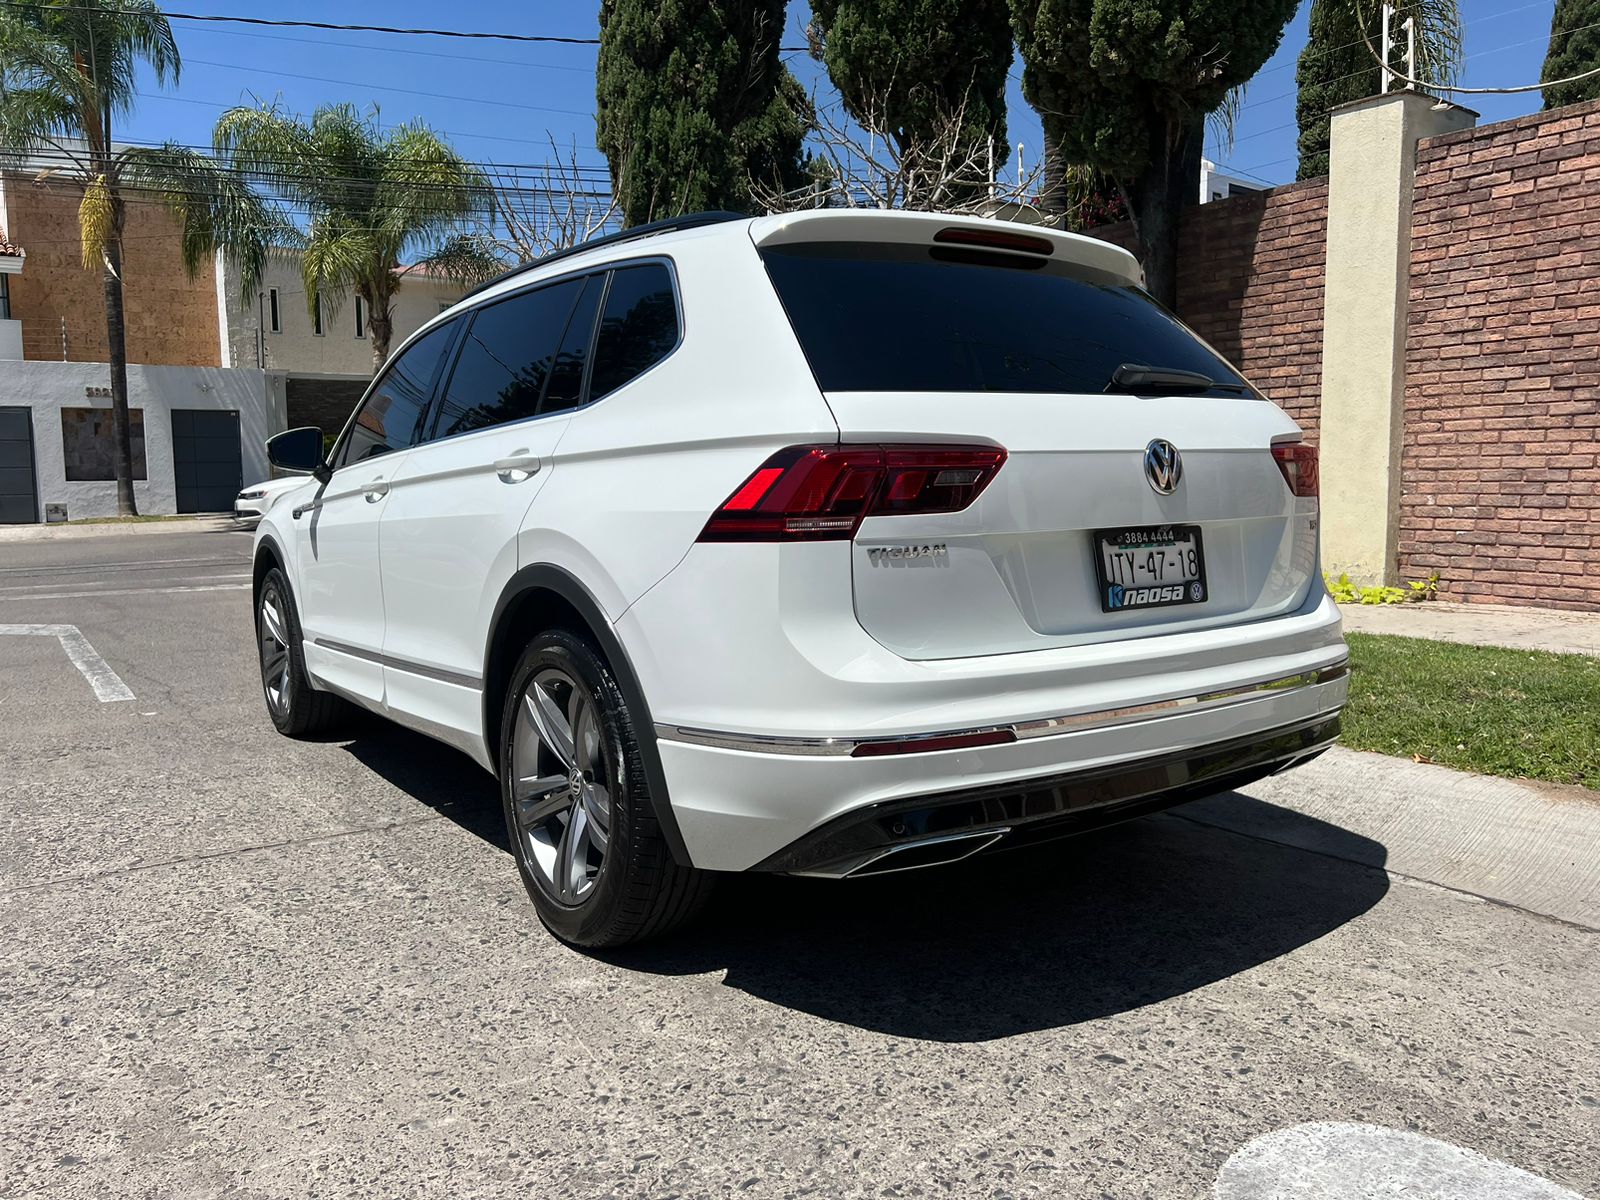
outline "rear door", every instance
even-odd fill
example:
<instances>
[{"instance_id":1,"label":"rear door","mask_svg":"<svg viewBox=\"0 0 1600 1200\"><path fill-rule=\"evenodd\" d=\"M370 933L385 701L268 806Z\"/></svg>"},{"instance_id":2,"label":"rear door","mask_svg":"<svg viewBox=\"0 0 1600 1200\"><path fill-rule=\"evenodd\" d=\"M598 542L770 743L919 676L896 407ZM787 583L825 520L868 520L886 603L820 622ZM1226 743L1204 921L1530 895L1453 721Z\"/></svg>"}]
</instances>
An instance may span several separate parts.
<instances>
[{"instance_id":1,"label":"rear door","mask_svg":"<svg viewBox=\"0 0 1600 1200\"><path fill-rule=\"evenodd\" d=\"M1099 642L1263 618L1292 611L1303 601L1315 570L1316 500L1295 497L1272 454L1273 443L1298 437L1294 423L1133 282L1101 261L1075 261L1073 239L1028 238L1048 249L1036 254L986 247L980 236L940 246L925 223L916 242L791 242L763 247L763 260L847 443L995 443L1007 451L1006 463L976 502L961 512L867 517L856 536L852 562L853 603L862 626L883 644L909 658L948 658Z\"/></svg>"},{"instance_id":2,"label":"rear door","mask_svg":"<svg viewBox=\"0 0 1600 1200\"><path fill-rule=\"evenodd\" d=\"M427 441L413 450L395 476L380 533L386 624L384 643L387 691L391 710L469 749L482 728L481 673L489 621L504 585L518 568L517 534L531 505L552 474L554 452L566 428L570 411L580 403L596 318L607 277L602 273L554 281L487 304L461 319L470 321L440 390Z\"/></svg>"},{"instance_id":3,"label":"rear door","mask_svg":"<svg viewBox=\"0 0 1600 1200\"><path fill-rule=\"evenodd\" d=\"M381 652L384 633L384 599L380 575L379 527L396 470L418 438L436 379L456 332L453 322L435 327L398 352L372 386L343 433L334 454L332 479L309 500L296 499L305 507L298 519L307 523L298 540L298 592L306 662L315 677L378 707L384 698Z\"/></svg>"}]
</instances>

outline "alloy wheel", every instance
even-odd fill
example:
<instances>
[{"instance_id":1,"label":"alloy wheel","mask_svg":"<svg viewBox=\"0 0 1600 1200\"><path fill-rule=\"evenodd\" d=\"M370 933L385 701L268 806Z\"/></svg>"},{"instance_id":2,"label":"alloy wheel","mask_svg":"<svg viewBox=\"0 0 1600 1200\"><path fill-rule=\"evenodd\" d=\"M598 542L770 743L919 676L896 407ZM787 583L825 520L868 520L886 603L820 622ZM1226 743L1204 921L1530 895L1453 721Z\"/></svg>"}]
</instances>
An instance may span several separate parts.
<instances>
[{"instance_id":1,"label":"alloy wheel","mask_svg":"<svg viewBox=\"0 0 1600 1200\"><path fill-rule=\"evenodd\" d=\"M512 807L524 858L558 900L570 905L582 902L598 880L610 843L615 777L606 752L598 708L588 690L561 668L547 667L534 673L520 698L512 736Z\"/></svg>"},{"instance_id":2,"label":"alloy wheel","mask_svg":"<svg viewBox=\"0 0 1600 1200\"><path fill-rule=\"evenodd\" d=\"M268 587L262 595L258 626L262 680L268 705L275 714L283 715L288 709L291 663L289 642L281 598L275 587Z\"/></svg>"}]
</instances>

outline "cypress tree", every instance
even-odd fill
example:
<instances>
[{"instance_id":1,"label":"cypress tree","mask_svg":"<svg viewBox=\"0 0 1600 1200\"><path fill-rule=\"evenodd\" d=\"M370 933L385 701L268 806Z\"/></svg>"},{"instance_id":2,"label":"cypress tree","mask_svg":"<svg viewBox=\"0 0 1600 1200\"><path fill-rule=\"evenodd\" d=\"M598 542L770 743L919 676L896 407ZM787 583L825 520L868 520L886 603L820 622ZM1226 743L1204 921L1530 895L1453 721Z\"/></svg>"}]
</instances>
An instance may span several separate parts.
<instances>
[{"instance_id":1,"label":"cypress tree","mask_svg":"<svg viewBox=\"0 0 1600 1200\"><path fill-rule=\"evenodd\" d=\"M1361 30L1352 0L1312 0L1309 37L1297 63L1298 180L1325 176L1328 172L1330 112L1335 106L1378 93L1380 88L1379 67L1361 37Z\"/></svg>"},{"instance_id":2,"label":"cypress tree","mask_svg":"<svg viewBox=\"0 0 1600 1200\"><path fill-rule=\"evenodd\" d=\"M1150 292L1170 307L1176 303L1178 211L1196 199L1205 115L1218 107L1231 89L1248 80L1276 49L1298 0L1012 0L1013 24L1024 61L1023 91L1066 161L1085 164L1113 177L1128 200Z\"/></svg>"},{"instance_id":3,"label":"cypress tree","mask_svg":"<svg viewBox=\"0 0 1600 1200\"><path fill-rule=\"evenodd\" d=\"M1331 110L1339 105L1378 94L1382 89L1381 70L1373 52L1381 43L1377 5L1354 0L1312 0L1309 39L1297 62L1298 179L1327 175ZM1412 75L1433 85L1452 82L1461 59L1461 22L1457 0L1396 0L1395 43L1390 62L1395 71L1406 72L1403 22L1410 16L1416 31L1416 61ZM1367 20L1366 34L1373 48L1363 38L1362 16Z\"/></svg>"},{"instance_id":4,"label":"cypress tree","mask_svg":"<svg viewBox=\"0 0 1600 1200\"><path fill-rule=\"evenodd\" d=\"M751 181L779 190L803 186L807 180L800 157L805 131L803 90L779 60L779 44L784 22L784 0L603 0L600 13L600 49L597 67L596 145L606 154L624 222L630 225L695 210L751 208Z\"/></svg>"},{"instance_id":5,"label":"cypress tree","mask_svg":"<svg viewBox=\"0 0 1600 1200\"><path fill-rule=\"evenodd\" d=\"M1008 160L1004 88L1013 53L1008 0L812 0L814 43L851 116L865 125L870 118L884 135L894 138L900 151L932 145L944 136L955 113L962 113L962 143L981 162L993 136L999 163Z\"/></svg>"},{"instance_id":6,"label":"cypress tree","mask_svg":"<svg viewBox=\"0 0 1600 1200\"><path fill-rule=\"evenodd\" d=\"M1562 79L1600 67L1600 0L1556 0L1550 41L1541 80ZM1600 75L1574 82L1544 87L1543 92L1545 109L1550 109L1569 104L1600 98Z\"/></svg>"}]
</instances>

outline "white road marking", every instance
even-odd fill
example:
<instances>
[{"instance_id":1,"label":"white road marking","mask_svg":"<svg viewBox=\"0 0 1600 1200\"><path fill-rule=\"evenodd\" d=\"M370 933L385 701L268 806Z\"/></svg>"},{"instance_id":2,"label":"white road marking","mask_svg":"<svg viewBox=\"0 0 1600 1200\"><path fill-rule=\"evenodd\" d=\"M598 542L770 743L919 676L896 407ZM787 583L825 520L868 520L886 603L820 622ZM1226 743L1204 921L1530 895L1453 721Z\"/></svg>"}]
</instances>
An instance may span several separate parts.
<instances>
[{"instance_id":1,"label":"white road marking","mask_svg":"<svg viewBox=\"0 0 1600 1200\"><path fill-rule=\"evenodd\" d=\"M134 694L96 651L75 625L62 624L0 625L0 635L44 636L57 638L68 657L88 682L101 702L115 702L135 699Z\"/></svg>"},{"instance_id":2,"label":"white road marking","mask_svg":"<svg viewBox=\"0 0 1600 1200\"><path fill-rule=\"evenodd\" d=\"M1250 1140L1225 1163L1214 1186L1215 1200L1583 1200L1577 1193L1521 1169L1431 1137L1380 1126L1339 1122L1316 1122L1275 1131Z\"/></svg>"},{"instance_id":3,"label":"white road marking","mask_svg":"<svg viewBox=\"0 0 1600 1200\"><path fill-rule=\"evenodd\" d=\"M0 586L0 597L13 596L20 598L28 598L29 594L63 586L63 581L58 580L54 582L25 585L8 585ZM237 573L192 577L192 579L203 579L209 583L240 580L253 578L249 573ZM83 582L75 585L83 589L95 589L95 594L118 594L103 591L122 581L112 580L96 582ZM166 584L162 581L152 581L139 591L161 586L180 586L176 584Z\"/></svg>"},{"instance_id":4,"label":"white road marking","mask_svg":"<svg viewBox=\"0 0 1600 1200\"><path fill-rule=\"evenodd\" d=\"M0 602L69 599L135 595L246 590L251 586L247 583L238 583L210 586L186 586L131 588L95 591L87 590L47 593L0 594Z\"/></svg>"},{"instance_id":5,"label":"white road marking","mask_svg":"<svg viewBox=\"0 0 1600 1200\"><path fill-rule=\"evenodd\" d=\"M97 563L73 563L43 564L13 567L0 567L0 575L60 573L89 573L122 568L143 569L158 566L183 565L231 565L239 561L237 557L222 558L186 558L137 560Z\"/></svg>"}]
</instances>

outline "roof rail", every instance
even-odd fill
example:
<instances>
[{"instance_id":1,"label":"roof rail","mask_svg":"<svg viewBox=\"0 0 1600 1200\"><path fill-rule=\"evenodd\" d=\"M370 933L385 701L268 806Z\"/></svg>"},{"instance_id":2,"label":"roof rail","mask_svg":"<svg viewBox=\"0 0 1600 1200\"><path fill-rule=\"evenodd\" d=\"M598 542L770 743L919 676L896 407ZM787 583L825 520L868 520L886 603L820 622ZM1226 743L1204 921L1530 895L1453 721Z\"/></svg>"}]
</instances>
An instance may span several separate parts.
<instances>
[{"instance_id":1,"label":"roof rail","mask_svg":"<svg viewBox=\"0 0 1600 1200\"><path fill-rule=\"evenodd\" d=\"M649 237L654 235L685 230L733 221L748 219L748 214L726 211L708 211L680 215L635 226L550 253L532 261L521 264L469 290L461 299L466 300L507 280L565 258L595 249Z\"/></svg>"}]
</instances>

